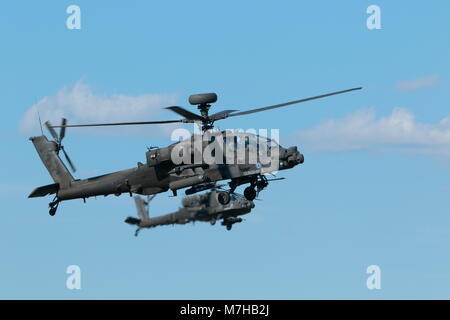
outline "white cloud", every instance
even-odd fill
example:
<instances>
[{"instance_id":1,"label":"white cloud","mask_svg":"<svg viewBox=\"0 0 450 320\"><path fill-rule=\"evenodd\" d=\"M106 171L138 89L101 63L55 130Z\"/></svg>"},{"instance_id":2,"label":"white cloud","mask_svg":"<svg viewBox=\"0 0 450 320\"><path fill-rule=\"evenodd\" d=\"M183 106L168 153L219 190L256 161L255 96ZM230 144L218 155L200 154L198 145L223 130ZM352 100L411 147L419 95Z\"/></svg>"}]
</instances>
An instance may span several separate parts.
<instances>
[{"instance_id":1,"label":"white cloud","mask_svg":"<svg viewBox=\"0 0 450 320\"><path fill-rule=\"evenodd\" d=\"M54 124L58 124L63 116L71 123L117 122L138 121L146 121L157 120L156 116L163 112L163 107L173 105L177 98L175 94L147 94L135 96L131 96L119 94L114 94L109 96L97 95L93 93L90 86L80 81L79 81L72 86L63 88L53 96L46 96L28 109L20 123L20 131L25 134L35 134L39 132L38 110L43 123L48 120ZM100 134L107 132L115 132L110 129L97 128L96 131L91 128L90 132L97 132ZM176 115L170 119L177 119Z\"/></svg>"},{"instance_id":2,"label":"white cloud","mask_svg":"<svg viewBox=\"0 0 450 320\"><path fill-rule=\"evenodd\" d=\"M299 143L307 150L311 152L333 152L353 150L388 148L401 151L406 150L422 154L450 156L450 116L434 124L417 123L414 115L406 109L396 107L388 116L377 119L375 111L371 109L362 109L343 118L328 120L309 130L297 132L295 136Z\"/></svg>"},{"instance_id":3,"label":"white cloud","mask_svg":"<svg viewBox=\"0 0 450 320\"><path fill-rule=\"evenodd\" d=\"M396 86L396 88L405 91L411 91L423 88L430 87L437 85L440 81L440 79L439 75L435 74L428 76L406 81L399 82Z\"/></svg>"}]
</instances>

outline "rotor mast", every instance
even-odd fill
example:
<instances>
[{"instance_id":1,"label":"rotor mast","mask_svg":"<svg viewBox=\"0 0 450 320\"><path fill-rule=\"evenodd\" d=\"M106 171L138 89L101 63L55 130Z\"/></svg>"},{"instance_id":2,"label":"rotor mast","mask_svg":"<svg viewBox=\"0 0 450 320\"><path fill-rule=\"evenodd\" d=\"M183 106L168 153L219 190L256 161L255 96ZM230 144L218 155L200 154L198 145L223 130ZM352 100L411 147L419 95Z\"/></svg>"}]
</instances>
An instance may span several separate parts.
<instances>
[{"instance_id":1,"label":"rotor mast","mask_svg":"<svg viewBox=\"0 0 450 320\"><path fill-rule=\"evenodd\" d=\"M211 104L217 102L217 94L213 93L207 93L203 94L194 94L189 97L189 103L192 105L197 105L197 107L200 112L201 119L199 119L202 123L202 131L204 132L210 129L213 129L214 119L210 118L209 114L209 110L211 106Z\"/></svg>"}]
</instances>

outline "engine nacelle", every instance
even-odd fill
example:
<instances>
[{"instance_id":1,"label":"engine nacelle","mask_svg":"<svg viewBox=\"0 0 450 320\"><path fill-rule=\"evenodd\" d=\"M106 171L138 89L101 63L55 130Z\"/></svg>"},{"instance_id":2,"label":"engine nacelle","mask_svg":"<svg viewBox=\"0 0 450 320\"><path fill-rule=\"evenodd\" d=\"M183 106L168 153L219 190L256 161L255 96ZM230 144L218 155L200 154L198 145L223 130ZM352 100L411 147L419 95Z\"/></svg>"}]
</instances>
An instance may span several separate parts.
<instances>
[{"instance_id":1,"label":"engine nacelle","mask_svg":"<svg viewBox=\"0 0 450 320\"><path fill-rule=\"evenodd\" d=\"M148 166L154 166L167 161L171 161L171 157L170 153L169 148L156 148L154 149L150 149L146 154L147 162Z\"/></svg>"}]
</instances>

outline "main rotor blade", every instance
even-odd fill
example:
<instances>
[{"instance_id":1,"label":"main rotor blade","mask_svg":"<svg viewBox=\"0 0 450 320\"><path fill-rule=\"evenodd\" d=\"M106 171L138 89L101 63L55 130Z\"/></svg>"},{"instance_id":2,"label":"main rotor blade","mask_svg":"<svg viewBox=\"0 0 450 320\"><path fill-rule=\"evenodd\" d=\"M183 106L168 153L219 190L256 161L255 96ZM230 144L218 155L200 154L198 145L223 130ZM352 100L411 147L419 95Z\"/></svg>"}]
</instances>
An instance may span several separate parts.
<instances>
[{"instance_id":1,"label":"main rotor blade","mask_svg":"<svg viewBox=\"0 0 450 320\"><path fill-rule=\"evenodd\" d=\"M61 121L61 127L59 136L60 142L62 141L65 135L67 120L68 119L62 118Z\"/></svg>"},{"instance_id":2,"label":"main rotor blade","mask_svg":"<svg viewBox=\"0 0 450 320\"><path fill-rule=\"evenodd\" d=\"M353 91L362 89L362 87L357 87L359 88L354 88L341 91L334 92L317 96L307 98L293 101L279 104L260 108L254 109L249 110L232 114L228 115L230 117L249 114L268 110L282 107L294 104L301 103L309 101L326 97L345 93Z\"/></svg>"},{"instance_id":3,"label":"main rotor blade","mask_svg":"<svg viewBox=\"0 0 450 320\"><path fill-rule=\"evenodd\" d=\"M76 168L70 158L62 146L61 150L62 150L65 157L69 165L70 166L72 171L75 172L76 170Z\"/></svg>"},{"instance_id":4,"label":"main rotor blade","mask_svg":"<svg viewBox=\"0 0 450 320\"><path fill-rule=\"evenodd\" d=\"M59 142L59 138L55 130L54 129L54 128L49 121L46 121L44 124L54 139L55 141Z\"/></svg>"},{"instance_id":5,"label":"main rotor blade","mask_svg":"<svg viewBox=\"0 0 450 320\"><path fill-rule=\"evenodd\" d=\"M214 120L218 120L226 118L230 113L238 111L239 110L225 110L212 114L213 115L209 116L209 119Z\"/></svg>"},{"instance_id":6,"label":"main rotor blade","mask_svg":"<svg viewBox=\"0 0 450 320\"><path fill-rule=\"evenodd\" d=\"M135 122L130 122L114 123L110 123L90 124L71 125L67 125L64 127L87 127L108 126L114 126L131 125L135 125L154 124L158 124L179 123L188 123L193 122L193 121L186 119L183 119L179 120L175 120L159 121L155 121ZM50 126L53 128L58 128L62 126L60 126Z\"/></svg>"},{"instance_id":7,"label":"main rotor blade","mask_svg":"<svg viewBox=\"0 0 450 320\"><path fill-rule=\"evenodd\" d=\"M195 120L202 121L203 119L203 117L185 109L181 107L177 106L172 106L164 108L170 110L182 116L187 119L191 120Z\"/></svg>"}]
</instances>

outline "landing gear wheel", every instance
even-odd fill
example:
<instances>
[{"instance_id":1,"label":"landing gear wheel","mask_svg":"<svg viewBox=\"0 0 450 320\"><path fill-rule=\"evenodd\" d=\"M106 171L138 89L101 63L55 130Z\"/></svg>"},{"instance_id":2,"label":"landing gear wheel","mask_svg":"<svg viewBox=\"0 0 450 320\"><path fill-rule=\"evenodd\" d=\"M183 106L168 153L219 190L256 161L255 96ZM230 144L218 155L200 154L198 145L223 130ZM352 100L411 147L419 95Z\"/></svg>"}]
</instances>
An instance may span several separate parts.
<instances>
[{"instance_id":1,"label":"landing gear wheel","mask_svg":"<svg viewBox=\"0 0 450 320\"><path fill-rule=\"evenodd\" d=\"M50 216L54 216L56 213L57 208L51 208L49 211Z\"/></svg>"},{"instance_id":2,"label":"landing gear wheel","mask_svg":"<svg viewBox=\"0 0 450 320\"><path fill-rule=\"evenodd\" d=\"M214 218L210 220L210 223L213 227L215 225L216 221L216 219Z\"/></svg>"},{"instance_id":3,"label":"landing gear wheel","mask_svg":"<svg viewBox=\"0 0 450 320\"><path fill-rule=\"evenodd\" d=\"M53 201L49 203L49 208L50 206L49 212L50 216L54 216L56 213L57 209L59 205L59 201L56 196L55 199Z\"/></svg>"},{"instance_id":4,"label":"landing gear wheel","mask_svg":"<svg viewBox=\"0 0 450 320\"><path fill-rule=\"evenodd\" d=\"M256 197L256 191L253 187L249 186L244 191L244 195L247 200L253 201Z\"/></svg>"},{"instance_id":5,"label":"landing gear wheel","mask_svg":"<svg viewBox=\"0 0 450 320\"><path fill-rule=\"evenodd\" d=\"M232 225L228 224L227 226L226 224L226 228L229 232L232 228Z\"/></svg>"}]
</instances>

